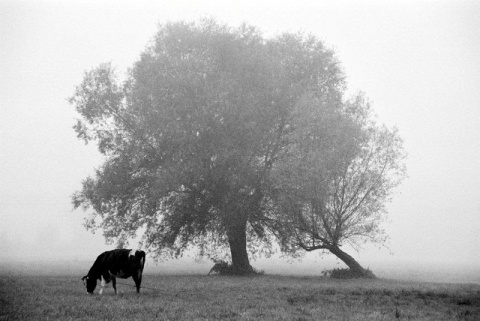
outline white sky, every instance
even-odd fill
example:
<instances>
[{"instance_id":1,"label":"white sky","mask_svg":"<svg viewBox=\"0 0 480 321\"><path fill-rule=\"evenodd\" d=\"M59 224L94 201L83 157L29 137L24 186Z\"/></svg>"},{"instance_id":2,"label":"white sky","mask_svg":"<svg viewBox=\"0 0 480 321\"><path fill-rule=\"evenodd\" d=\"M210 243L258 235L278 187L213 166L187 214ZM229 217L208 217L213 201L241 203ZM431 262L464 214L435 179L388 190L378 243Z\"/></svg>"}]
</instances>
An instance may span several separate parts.
<instances>
[{"instance_id":1,"label":"white sky","mask_svg":"<svg viewBox=\"0 0 480 321\"><path fill-rule=\"evenodd\" d=\"M76 114L66 100L82 80L83 71L110 60L121 73L132 65L154 34L158 23L211 17L234 26L245 21L261 28L267 36L284 31L303 31L314 34L334 48L344 68L351 91L363 90L371 100L380 122L398 126L408 154L407 165L409 176L399 188L389 208L389 220L385 226L391 238L388 250L369 247L355 255L367 267L370 261L399 262L443 262L480 267L480 4L466 1L389 2L359 1L352 2L323 1L159 1L155 2L39 1L0 1L0 259L62 257L68 259L94 258L102 251L111 247L104 244L101 232L93 235L82 227L84 212L72 210L70 196L102 161L94 145L85 146L76 136L72 128Z\"/></svg>"}]
</instances>

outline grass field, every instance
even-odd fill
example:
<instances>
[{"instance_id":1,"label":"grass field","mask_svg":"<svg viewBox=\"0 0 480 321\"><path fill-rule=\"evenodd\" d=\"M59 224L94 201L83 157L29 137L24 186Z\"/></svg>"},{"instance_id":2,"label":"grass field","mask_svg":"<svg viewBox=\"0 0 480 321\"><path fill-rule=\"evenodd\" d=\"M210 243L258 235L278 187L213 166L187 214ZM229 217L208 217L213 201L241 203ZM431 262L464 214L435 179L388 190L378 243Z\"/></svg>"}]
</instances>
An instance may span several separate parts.
<instances>
[{"instance_id":1,"label":"grass field","mask_svg":"<svg viewBox=\"0 0 480 321\"><path fill-rule=\"evenodd\" d=\"M387 280L335 280L317 277L262 276L250 277L234 277L191 275L144 275L142 294L137 295L134 288L127 285L118 285L119 295L115 296L111 287L106 288L102 296L98 295L98 287L93 296L87 295L79 276L39 276L4 273L0 278L0 320L71 320L75 319L90 320L480 320L480 285L421 283L412 283ZM133 285L133 280L121 280L121 282Z\"/></svg>"}]
</instances>

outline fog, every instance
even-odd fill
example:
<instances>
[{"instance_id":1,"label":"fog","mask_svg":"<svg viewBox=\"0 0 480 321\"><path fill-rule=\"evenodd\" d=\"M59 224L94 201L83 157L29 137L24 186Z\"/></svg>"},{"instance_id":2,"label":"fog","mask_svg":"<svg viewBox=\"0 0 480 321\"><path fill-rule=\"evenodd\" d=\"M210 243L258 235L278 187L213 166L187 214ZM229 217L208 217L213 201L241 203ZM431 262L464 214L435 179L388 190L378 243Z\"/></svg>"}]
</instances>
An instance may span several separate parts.
<instances>
[{"instance_id":1,"label":"fog","mask_svg":"<svg viewBox=\"0 0 480 321\"><path fill-rule=\"evenodd\" d=\"M380 1L321 1L264 1L172 1L144 2L44 1L40 2L2 1L0 7L0 262L2 270L41 273L43 266L56 266L63 271L86 272L98 254L113 247L105 243L100 231L93 235L82 227L83 219L87 214L80 210L72 211L71 196L103 160L95 147L78 140L72 127L78 116L66 100L82 80L83 72L103 62L111 62L121 74L137 59L155 33L158 23L212 17L235 27L244 21L261 28L266 37L285 31L301 31L314 34L334 49L345 71L350 92L364 91L372 103L379 122L398 127L408 155L407 162L408 178L397 188L392 202L388 204L388 218L383 226L391 238L385 247L367 245L358 251L345 248L363 265L382 277L415 280L480 283L480 165L480 89L480 36L480 4L473 1ZM319 275L323 269L343 266L332 257L321 258L314 252L300 262L276 258L253 261L252 265L269 273L311 275ZM169 261L156 264L150 259L146 269L152 273L208 273L211 261L198 262L188 257L181 261Z\"/></svg>"},{"instance_id":2,"label":"fog","mask_svg":"<svg viewBox=\"0 0 480 321\"><path fill-rule=\"evenodd\" d=\"M478 271L478 267L444 263L437 264L409 262L394 263L388 262L371 262L369 267L373 270L376 276L382 279L392 279L409 282L425 282L448 283L480 284L480 275ZM0 273L14 275L33 275L37 276L52 275L66 275L78 280L88 272L95 258L91 260L66 259L48 260L37 259L33 260L26 258L3 262L0 266ZM323 277L322 270L345 267L339 261L332 258L317 258L298 261L291 261L275 257L261 259L251 262L255 269L267 275L278 275L300 277ZM146 278L150 275L193 275L206 276L214 263L205 259L201 260L185 257L180 259L164 262L157 262L147 259L144 272Z\"/></svg>"}]
</instances>

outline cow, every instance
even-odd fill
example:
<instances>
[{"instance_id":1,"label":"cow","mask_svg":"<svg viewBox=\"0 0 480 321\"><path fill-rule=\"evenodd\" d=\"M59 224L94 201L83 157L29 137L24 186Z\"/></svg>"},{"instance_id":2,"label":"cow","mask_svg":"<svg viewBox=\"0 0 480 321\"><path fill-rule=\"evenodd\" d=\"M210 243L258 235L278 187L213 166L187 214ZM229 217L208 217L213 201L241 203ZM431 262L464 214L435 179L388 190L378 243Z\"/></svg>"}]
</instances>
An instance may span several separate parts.
<instances>
[{"instance_id":1,"label":"cow","mask_svg":"<svg viewBox=\"0 0 480 321\"><path fill-rule=\"evenodd\" d=\"M117 294L116 283L116 277L125 279L131 276L135 282L137 294L139 293L142 279L142 275L145 263L145 252L140 250L120 249L116 249L111 251L107 251L99 255L90 269L87 275L82 278L88 294L93 294L97 284L97 280L101 280L101 288L99 294L102 294L105 285L111 281L115 294Z\"/></svg>"}]
</instances>

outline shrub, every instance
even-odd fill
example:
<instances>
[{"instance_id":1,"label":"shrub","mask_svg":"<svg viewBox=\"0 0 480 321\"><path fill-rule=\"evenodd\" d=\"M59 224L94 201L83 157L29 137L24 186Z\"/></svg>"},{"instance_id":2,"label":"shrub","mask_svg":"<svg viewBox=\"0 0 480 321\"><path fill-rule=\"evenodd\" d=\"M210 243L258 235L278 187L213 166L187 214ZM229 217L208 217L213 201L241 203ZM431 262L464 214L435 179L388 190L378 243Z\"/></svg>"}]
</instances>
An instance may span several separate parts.
<instances>
[{"instance_id":1,"label":"shrub","mask_svg":"<svg viewBox=\"0 0 480 321\"><path fill-rule=\"evenodd\" d=\"M214 265L210 270L208 274L215 273L219 275L224 275L228 276L237 275L263 275L265 271L258 271L252 268L248 271L240 271L234 268L233 265L225 261L221 260L213 260L215 264Z\"/></svg>"},{"instance_id":2,"label":"shrub","mask_svg":"<svg viewBox=\"0 0 480 321\"><path fill-rule=\"evenodd\" d=\"M221 260L213 260L215 264L214 265L210 270L208 274L209 275L212 273L216 273L221 275L225 275L229 274L229 271L232 270L232 266L228 262Z\"/></svg>"},{"instance_id":3,"label":"shrub","mask_svg":"<svg viewBox=\"0 0 480 321\"><path fill-rule=\"evenodd\" d=\"M335 269L322 271L322 275L332 278L337 279L344 279L365 278L375 278L374 274L371 270L367 269L364 274L352 270L348 268L340 269L341 268L337 268Z\"/></svg>"}]
</instances>

